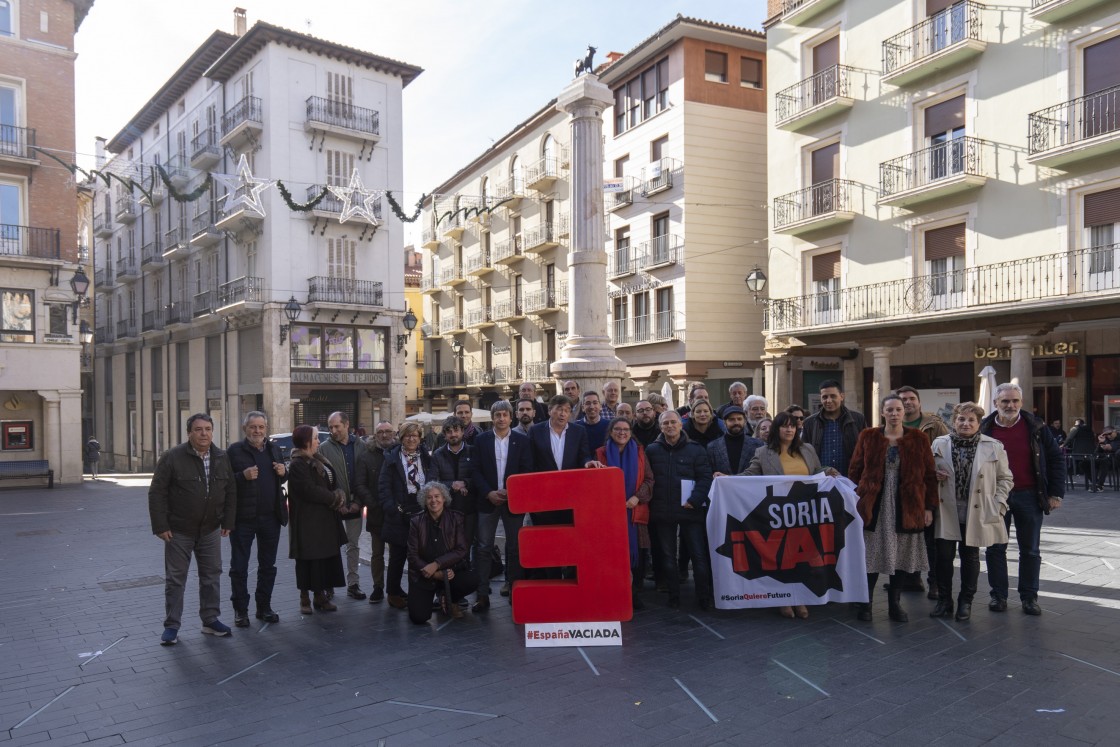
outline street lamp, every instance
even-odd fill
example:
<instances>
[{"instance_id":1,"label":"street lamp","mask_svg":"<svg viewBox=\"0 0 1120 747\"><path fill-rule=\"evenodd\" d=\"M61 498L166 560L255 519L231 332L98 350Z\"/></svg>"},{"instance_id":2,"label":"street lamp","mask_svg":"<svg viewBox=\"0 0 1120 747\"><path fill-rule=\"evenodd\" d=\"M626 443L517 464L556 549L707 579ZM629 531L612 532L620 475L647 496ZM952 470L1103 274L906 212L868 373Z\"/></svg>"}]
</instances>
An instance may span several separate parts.
<instances>
[{"instance_id":1,"label":"street lamp","mask_svg":"<svg viewBox=\"0 0 1120 747\"><path fill-rule=\"evenodd\" d=\"M760 296L765 289L768 279L766 275L760 267L755 266L745 278L745 282L749 290L754 296L756 302L760 302Z\"/></svg>"},{"instance_id":2,"label":"street lamp","mask_svg":"<svg viewBox=\"0 0 1120 747\"><path fill-rule=\"evenodd\" d=\"M292 324L299 316L302 310L302 307L293 294L283 308L283 311L289 323L285 325L280 325L280 344L283 345L287 339Z\"/></svg>"},{"instance_id":3,"label":"street lamp","mask_svg":"<svg viewBox=\"0 0 1120 747\"><path fill-rule=\"evenodd\" d=\"M80 341L83 345L87 345L93 342L94 334L89 322L83 319L80 324L79 337Z\"/></svg>"},{"instance_id":4,"label":"street lamp","mask_svg":"<svg viewBox=\"0 0 1120 747\"><path fill-rule=\"evenodd\" d=\"M462 358L464 354L464 348L463 344L460 340L456 338L452 338L450 344L454 354L458 357Z\"/></svg>"},{"instance_id":5,"label":"street lamp","mask_svg":"<svg viewBox=\"0 0 1120 747\"><path fill-rule=\"evenodd\" d=\"M84 271L79 265L69 282L71 288L77 297L75 301L72 305L72 323L77 324L79 307L87 292L90 284L89 278Z\"/></svg>"},{"instance_id":6,"label":"street lamp","mask_svg":"<svg viewBox=\"0 0 1120 747\"><path fill-rule=\"evenodd\" d=\"M401 353L413 331L417 325L418 320L411 308L408 308L405 315L402 319L402 324L407 333L396 335L396 350L397 354Z\"/></svg>"}]
</instances>

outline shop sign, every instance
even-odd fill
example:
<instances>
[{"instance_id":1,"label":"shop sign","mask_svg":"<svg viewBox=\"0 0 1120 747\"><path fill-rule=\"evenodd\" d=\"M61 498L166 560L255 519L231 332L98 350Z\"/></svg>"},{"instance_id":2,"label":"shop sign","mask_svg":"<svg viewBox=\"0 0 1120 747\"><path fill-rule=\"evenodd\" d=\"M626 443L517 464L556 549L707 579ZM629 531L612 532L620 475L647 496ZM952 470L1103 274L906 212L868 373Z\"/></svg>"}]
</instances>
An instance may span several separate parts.
<instances>
[{"instance_id":1,"label":"shop sign","mask_svg":"<svg viewBox=\"0 0 1120 747\"><path fill-rule=\"evenodd\" d=\"M1078 341L1071 342L1043 343L1033 346L1031 350L1032 357L1053 357L1080 354ZM1011 359L1011 347L991 347L977 346L974 351L974 359Z\"/></svg>"},{"instance_id":2,"label":"shop sign","mask_svg":"<svg viewBox=\"0 0 1120 747\"><path fill-rule=\"evenodd\" d=\"M723 361L722 364L723 368L742 368L744 365L743 361Z\"/></svg>"},{"instance_id":3,"label":"shop sign","mask_svg":"<svg viewBox=\"0 0 1120 747\"><path fill-rule=\"evenodd\" d=\"M292 383L309 384L384 384L388 383L387 373L361 372L326 372L292 371L291 378Z\"/></svg>"},{"instance_id":4,"label":"shop sign","mask_svg":"<svg viewBox=\"0 0 1120 747\"><path fill-rule=\"evenodd\" d=\"M827 361L810 360L809 364L812 369L823 370L839 370L841 366L840 362L834 361L831 362Z\"/></svg>"}]
</instances>

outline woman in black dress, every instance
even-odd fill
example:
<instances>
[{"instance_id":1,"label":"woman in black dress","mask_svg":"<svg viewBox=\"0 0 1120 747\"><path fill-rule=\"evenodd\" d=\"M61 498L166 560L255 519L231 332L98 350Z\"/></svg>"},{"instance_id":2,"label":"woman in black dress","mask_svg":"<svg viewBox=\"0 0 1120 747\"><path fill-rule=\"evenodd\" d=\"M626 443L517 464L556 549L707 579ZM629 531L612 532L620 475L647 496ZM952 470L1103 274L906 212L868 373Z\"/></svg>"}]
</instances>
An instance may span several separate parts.
<instances>
[{"instance_id":1,"label":"woman in black dress","mask_svg":"<svg viewBox=\"0 0 1120 747\"><path fill-rule=\"evenodd\" d=\"M312 614L310 594L314 593L314 607L322 611L336 610L328 595L328 590L346 586L339 546L348 543L340 513L356 510L354 505L347 506L345 493L336 487L335 477L329 462L318 453L319 443L317 428L301 424L294 431L288 482L290 522L290 557L296 561L297 587L300 591L300 610L302 614Z\"/></svg>"}]
</instances>

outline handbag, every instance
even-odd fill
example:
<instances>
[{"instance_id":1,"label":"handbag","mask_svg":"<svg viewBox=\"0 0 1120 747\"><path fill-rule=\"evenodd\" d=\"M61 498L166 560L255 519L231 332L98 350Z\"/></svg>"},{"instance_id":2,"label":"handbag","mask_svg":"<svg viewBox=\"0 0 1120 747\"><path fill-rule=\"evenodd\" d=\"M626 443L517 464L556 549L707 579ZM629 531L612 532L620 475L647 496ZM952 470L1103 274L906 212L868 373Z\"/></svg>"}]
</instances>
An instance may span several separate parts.
<instances>
[{"instance_id":1,"label":"handbag","mask_svg":"<svg viewBox=\"0 0 1120 747\"><path fill-rule=\"evenodd\" d=\"M648 525L650 520L650 512L648 502L647 504L639 503L632 511L631 519L633 524L640 525Z\"/></svg>"}]
</instances>

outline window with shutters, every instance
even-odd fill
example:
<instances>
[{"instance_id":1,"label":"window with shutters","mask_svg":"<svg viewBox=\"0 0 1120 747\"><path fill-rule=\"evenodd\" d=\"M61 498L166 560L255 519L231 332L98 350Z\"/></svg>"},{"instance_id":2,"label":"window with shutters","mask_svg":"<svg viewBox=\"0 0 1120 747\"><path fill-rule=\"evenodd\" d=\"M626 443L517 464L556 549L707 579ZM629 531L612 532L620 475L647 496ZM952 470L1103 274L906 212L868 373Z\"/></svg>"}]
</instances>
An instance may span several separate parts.
<instances>
[{"instance_id":1,"label":"window with shutters","mask_svg":"<svg viewBox=\"0 0 1120 747\"><path fill-rule=\"evenodd\" d=\"M1089 246L1088 265L1091 286L1104 287L1115 287L1120 279L1117 275L1117 240L1120 235L1120 188L1085 194L1083 206L1085 237Z\"/></svg>"},{"instance_id":2,"label":"window with shutters","mask_svg":"<svg viewBox=\"0 0 1120 747\"><path fill-rule=\"evenodd\" d=\"M669 340L675 338L677 333L674 322L674 302L673 287L655 289L655 301L656 309L654 323L654 334L657 340Z\"/></svg>"},{"instance_id":3,"label":"window with shutters","mask_svg":"<svg viewBox=\"0 0 1120 747\"><path fill-rule=\"evenodd\" d=\"M356 274L356 255L357 241L346 237L332 238L327 239L328 257L328 276L332 278L339 278L353 280Z\"/></svg>"},{"instance_id":4,"label":"window with shutters","mask_svg":"<svg viewBox=\"0 0 1120 747\"><path fill-rule=\"evenodd\" d=\"M628 297L623 295L613 299L613 311L614 345L627 344L630 342L627 330L629 311Z\"/></svg>"},{"instance_id":5,"label":"window with shutters","mask_svg":"<svg viewBox=\"0 0 1120 747\"><path fill-rule=\"evenodd\" d=\"M251 241L246 244L246 275L252 279L257 276L257 266L258 246L256 241Z\"/></svg>"},{"instance_id":6,"label":"window with shutters","mask_svg":"<svg viewBox=\"0 0 1120 747\"><path fill-rule=\"evenodd\" d=\"M614 134L618 135L648 119L668 107L668 90L670 84L667 56L614 89L613 111L614 117ZM724 74L726 81L726 56Z\"/></svg>"},{"instance_id":7,"label":"window with shutters","mask_svg":"<svg viewBox=\"0 0 1120 747\"><path fill-rule=\"evenodd\" d=\"M711 82L727 83L727 73L728 59L726 53L708 50L705 53L705 80Z\"/></svg>"},{"instance_id":8,"label":"window with shutters","mask_svg":"<svg viewBox=\"0 0 1120 747\"><path fill-rule=\"evenodd\" d=\"M820 323L827 323L839 320L841 279L841 250L814 255L811 261L811 274L810 279L812 292L815 297L815 322Z\"/></svg>"},{"instance_id":9,"label":"window with shutters","mask_svg":"<svg viewBox=\"0 0 1120 747\"><path fill-rule=\"evenodd\" d=\"M329 114L339 117L347 118L352 116L353 96L353 79L347 74L327 71L326 75L328 110Z\"/></svg>"},{"instance_id":10,"label":"window with shutters","mask_svg":"<svg viewBox=\"0 0 1120 747\"><path fill-rule=\"evenodd\" d=\"M809 153L810 208L812 217L835 211L837 207L836 202L836 180L839 176L840 148L840 142L834 142L823 147L815 149Z\"/></svg>"},{"instance_id":11,"label":"window with shutters","mask_svg":"<svg viewBox=\"0 0 1120 747\"><path fill-rule=\"evenodd\" d=\"M355 164L355 154L339 150L327 150L326 152L327 164L327 184L333 186L347 186Z\"/></svg>"},{"instance_id":12,"label":"window with shutters","mask_svg":"<svg viewBox=\"0 0 1120 747\"><path fill-rule=\"evenodd\" d=\"M812 77L810 106L815 106L831 99L838 95L837 84L838 80L837 67L839 63L840 51L840 38L838 34L813 46L811 51L812 67Z\"/></svg>"},{"instance_id":13,"label":"window with shutters","mask_svg":"<svg viewBox=\"0 0 1120 747\"><path fill-rule=\"evenodd\" d=\"M740 57L740 85L743 87L759 89L763 87L763 81L762 62L760 59L745 57Z\"/></svg>"},{"instance_id":14,"label":"window with shutters","mask_svg":"<svg viewBox=\"0 0 1120 747\"><path fill-rule=\"evenodd\" d=\"M952 300L952 295L963 293L965 285L965 224L962 222L925 231L922 236L925 270L930 279L929 286L936 308L947 307L946 300Z\"/></svg>"},{"instance_id":15,"label":"window with shutters","mask_svg":"<svg viewBox=\"0 0 1120 747\"><path fill-rule=\"evenodd\" d=\"M1081 116L1081 124L1084 138L1093 137L1120 129L1120 35L1085 47L1083 51L1083 80L1084 110Z\"/></svg>"},{"instance_id":16,"label":"window with shutters","mask_svg":"<svg viewBox=\"0 0 1120 747\"><path fill-rule=\"evenodd\" d=\"M965 165L964 137L966 133L965 122L965 96L963 94L927 107L923 111L924 134L928 145L928 168L931 181L956 175L963 172Z\"/></svg>"},{"instance_id":17,"label":"window with shutters","mask_svg":"<svg viewBox=\"0 0 1120 747\"><path fill-rule=\"evenodd\" d=\"M963 40L966 35L966 3L959 0L926 0L926 13L933 23L930 30L931 38L931 51L935 52Z\"/></svg>"}]
</instances>

